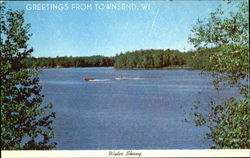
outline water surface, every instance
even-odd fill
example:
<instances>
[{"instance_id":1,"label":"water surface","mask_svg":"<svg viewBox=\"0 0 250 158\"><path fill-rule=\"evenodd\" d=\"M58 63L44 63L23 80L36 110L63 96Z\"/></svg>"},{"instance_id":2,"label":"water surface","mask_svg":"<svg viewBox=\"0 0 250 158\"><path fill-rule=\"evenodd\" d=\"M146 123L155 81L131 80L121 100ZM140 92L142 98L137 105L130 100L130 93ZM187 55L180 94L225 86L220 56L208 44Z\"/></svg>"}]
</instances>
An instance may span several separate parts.
<instances>
[{"instance_id":1,"label":"water surface","mask_svg":"<svg viewBox=\"0 0 250 158\"><path fill-rule=\"evenodd\" d=\"M202 138L208 129L201 127L196 127L191 123L184 123L185 116L183 110L189 110L192 106L195 100L199 100L203 102L208 102L210 98L217 99L226 96L235 95L233 90L226 90L219 94L214 90L211 83L212 79L208 76L204 75L200 75L198 71L188 70L116 70L112 68L62 68L58 69L43 69L40 77L43 88L42 92L45 96L45 103L52 102L57 115L54 125L56 134L55 140L58 144L56 149L69 149L67 150L76 149L80 150L95 149L196 149L202 149L209 148L207 141ZM94 78L100 82L89 82L83 81L83 78ZM202 109L206 110L206 106ZM118 80L120 78L125 80Z\"/></svg>"}]
</instances>

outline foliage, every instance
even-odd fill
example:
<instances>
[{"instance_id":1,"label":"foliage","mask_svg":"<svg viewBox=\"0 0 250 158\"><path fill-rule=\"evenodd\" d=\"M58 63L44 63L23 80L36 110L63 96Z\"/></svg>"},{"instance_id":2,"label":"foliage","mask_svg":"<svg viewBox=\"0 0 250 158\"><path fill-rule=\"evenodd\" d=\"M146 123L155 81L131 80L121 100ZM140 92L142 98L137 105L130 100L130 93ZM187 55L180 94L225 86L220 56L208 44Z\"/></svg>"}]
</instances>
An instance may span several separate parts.
<instances>
[{"instance_id":1,"label":"foliage","mask_svg":"<svg viewBox=\"0 0 250 158\"><path fill-rule=\"evenodd\" d=\"M207 22L199 20L192 30L193 34L189 39L190 42L194 44L195 47L203 48L206 47L216 47L218 48L215 54L210 57L210 65L213 65L210 70L222 73L227 73L229 77L224 80L231 80L233 77L236 81L242 78L246 78L249 67L248 61L249 57L249 25L248 16L249 12L248 7L248 3L245 1L238 6L238 11L236 12L231 11L228 13L223 12L219 7L216 11L211 13L209 19L207 19Z\"/></svg>"},{"instance_id":2,"label":"foliage","mask_svg":"<svg viewBox=\"0 0 250 158\"><path fill-rule=\"evenodd\" d=\"M249 121L250 117L249 100L249 84L248 80L249 62L248 64L249 56L249 23L248 19L249 9L247 1L244 1L237 6L237 11L232 11L226 12L219 8L214 12L211 13L209 18L203 21L199 19L192 31L193 33L188 40L195 45L194 46L200 49L210 48L215 50L209 57L207 61L210 66L206 67L203 67L203 70L208 70L214 72L210 74L214 77L214 86L218 91L224 87L229 86L238 88L239 92L239 97L235 98L230 98L223 100L221 104L217 104L213 102L209 105L210 109L210 114L205 114L199 111L199 106L196 106L197 111L194 112L195 122L198 126L204 125L209 127L210 131L207 135L207 138L213 140L214 144L213 148L250 148L249 131ZM229 3L230 5L234 5L234 3Z\"/></svg>"},{"instance_id":3,"label":"foliage","mask_svg":"<svg viewBox=\"0 0 250 158\"><path fill-rule=\"evenodd\" d=\"M183 53L177 50L168 50L170 49L164 50L141 50L130 52L122 53L113 57L108 57L97 55L98 56L82 57L43 57L33 58L35 57L26 58L23 62L28 69L34 65L37 67L42 68L67 67L96 67L113 66L118 69L137 69L135 68L142 69L152 68L175 67L191 67L194 69L199 69L199 70L204 68L208 69L210 65L208 60L211 55L216 51L216 48L200 49L196 51L190 51Z\"/></svg>"},{"instance_id":4,"label":"foliage","mask_svg":"<svg viewBox=\"0 0 250 158\"><path fill-rule=\"evenodd\" d=\"M1 32L1 38L0 42L1 48L1 93L0 97L1 105L1 150L8 150L31 149L51 149L55 147L56 143L52 143L49 141L53 136L52 122L55 117L54 111L48 114L47 109L52 108L52 103L42 107L42 99L43 97L40 93L42 87L39 84L38 72L34 69L25 69L23 62L32 53L33 49L30 49L27 43L31 35L29 32L30 25L26 25L24 22L24 11L14 11L10 10L6 11L4 4L1 2L0 8L1 24L0 28Z\"/></svg>"},{"instance_id":5,"label":"foliage","mask_svg":"<svg viewBox=\"0 0 250 158\"><path fill-rule=\"evenodd\" d=\"M114 67L117 68L131 69L136 68L160 68L169 66L174 65L179 65L179 66L187 64L185 58L187 54L182 53L177 50L168 50L170 49L164 50L156 50L150 49L152 50L142 50L131 52L121 53L120 55L116 56L115 61Z\"/></svg>"},{"instance_id":6,"label":"foliage","mask_svg":"<svg viewBox=\"0 0 250 158\"><path fill-rule=\"evenodd\" d=\"M37 58L31 57L33 58L27 58L24 62L24 64L27 66L25 67L30 67L31 65L35 65L40 68L44 68L63 67L90 67L109 66L113 66L114 60L112 57L96 56L91 56L89 57L58 57L54 58L48 57L41 57Z\"/></svg>"},{"instance_id":7,"label":"foliage","mask_svg":"<svg viewBox=\"0 0 250 158\"><path fill-rule=\"evenodd\" d=\"M211 70L212 65L211 65L209 60L211 56L212 56L217 52L218 48L199 48L199 49L195 51L189 52L190 55L189 55L191 59L190 59L187 61L188 65L195 69L200 70L212 71Z\"/></svg>"},{"instance_id":8,"label":"foliage","mask_svg":"<svg viewBox=\"0 0 250 158\"><path fill-rule=\"evenodd\" d=\"M249 121L250 117L249 112L249 100L244 99L238 100L232 97L226 100L221 104L217 104L213 101L209 104L209 108L211 112L207 114L203 114L199 112L194 112L195 120L196 125L200 126L205 125L209 128L211 132L207 133L206 137L214 142L211 146L211 148L232 148L239 149L249 148ZM197 103L195 106L197 111L199 109L200 105Z\"/></svg>"}]
</instances>

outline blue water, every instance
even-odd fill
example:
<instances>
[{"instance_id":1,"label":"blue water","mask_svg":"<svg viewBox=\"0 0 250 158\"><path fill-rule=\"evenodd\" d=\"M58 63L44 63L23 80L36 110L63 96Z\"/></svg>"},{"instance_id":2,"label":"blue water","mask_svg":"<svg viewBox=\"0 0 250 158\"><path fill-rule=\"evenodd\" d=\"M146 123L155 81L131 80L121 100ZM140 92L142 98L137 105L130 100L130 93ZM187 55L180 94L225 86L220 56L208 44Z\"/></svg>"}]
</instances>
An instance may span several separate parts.
<instances>
[{"instance_id":1,"label":"blue water","mask_svg":"<svg viewBox=\"0 0 250 158\"><path fill-rule=\"evenodd\" d=\"M195 127L193 123L186 123L182 120L190 116L184 114L184 111L188 111L197 100L206 103L212 98L216 100L222 97L235 95L235 91L228 89L218 94L212 87L212 78L206 75L201 75L198 71L186 70L116 70L112 68L62 68L58 69L43 69L40 77L43 88L42 92L45 96L44 103L52 102L55 105L53 110L58 114L54 124L56 135L54 139L58 144L56 149L64 150L79 149L77 150L98 149L199 149L207 149L209 142L202 138L207 131L206 127ZM83 78L94 78L100 82L89 82L83 81ZM114 78L127 78L124 80L117 80ZM202 108L206 111L206 106Z\"/></svg>"}]
</instances>

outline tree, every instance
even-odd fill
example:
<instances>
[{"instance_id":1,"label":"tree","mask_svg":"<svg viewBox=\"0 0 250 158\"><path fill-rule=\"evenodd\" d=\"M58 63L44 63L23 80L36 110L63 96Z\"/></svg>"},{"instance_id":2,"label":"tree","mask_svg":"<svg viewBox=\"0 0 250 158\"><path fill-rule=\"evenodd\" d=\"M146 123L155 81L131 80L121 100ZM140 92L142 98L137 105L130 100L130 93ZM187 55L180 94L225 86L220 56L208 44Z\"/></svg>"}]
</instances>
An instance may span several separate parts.
<instances>
[{"instance_id":1,"label":"tree","mask_svg":"<svg viewBox=\"0 0 250 158\"><path fill-rule=\"evenodd\" d=\"M165 66L174 65L178 65L178 66L182 65L187 64L187 62L185 58L183 58L183 54L181 52L174 50L168 50L170 49L164 50L156 50L152 49L150 50L142 50L130 52L127 52L116 57L114 65L115 68L129 68L127 69L141 68L145 69L152 68L160 68ZM186 56L192 55L190 53L186 53Z\"/></svg>"},{"instance_id":2,"label":"tree","mask_svg":"<svg viewBox=\"0 0 250 158\"><path fill-rule=\"evenodd\" d=\"M24 11L5 10L5 6L2 2L0 5L1 26L0 24L1 36L0 44L1 46L1 58L0 56L1 64L1 93L0 97L1 105L1 150L40 149L51 149L55 147L56 143L50 141L54 134L53 133L52 123L55 117L55 112L50 112L46 110L52 108L52 103L45 106L42 105L42 101L43 95L39 94L42 88L39 84L38 72L35 68L26 69L25 67L24 60L31 56L33 49L28 47L28 41L31 35L29 32L30 25L24 23Z\"/></svg>"},{"instance_id":3,"label":"tree","mask_svg":"<svg viewBox=\"0 0 250 158\"><path fill-rule=\"evenodd\" d=\"M202 125L207 126L211 131L205 136L214 142L211 148L250 148L249 129L250 131L249 122L250 118L249 99L250 99L249 92L248 71L249 73L249 23L248 19L249 13L248 1L242 1L237 7L236 11L232 11L226 12L219 8L214 12L211 13L209 18L204 20L198 20L197 24L193 27L192 32L193 33L190 37L189 40L195 47L200 49L209 48L216 48L213 53L209 56L209 66L202 70L210 71L212 76L214 77L214 86L218 91L228 86L237 88L239 91L239 97L235 98L236 97L227 98L219 103L212 101L209 105L210 111L207 115L199 111L199 106L195 105L195 109L194 116L196 125L200 126ZM229 3L233 7L234 3Z\"/></svg>"}]
</instances>

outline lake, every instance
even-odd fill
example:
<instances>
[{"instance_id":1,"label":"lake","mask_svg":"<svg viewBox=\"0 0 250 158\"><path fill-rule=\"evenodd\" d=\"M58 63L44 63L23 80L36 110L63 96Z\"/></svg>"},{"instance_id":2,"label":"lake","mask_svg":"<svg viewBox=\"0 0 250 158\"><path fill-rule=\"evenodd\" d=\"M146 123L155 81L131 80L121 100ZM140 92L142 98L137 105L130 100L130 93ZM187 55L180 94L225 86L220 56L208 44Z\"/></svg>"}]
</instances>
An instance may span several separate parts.
<instances>
[{"instance_id":1,"label":"lake","mask_svg":"<svg viewBox=\"0 0 250 158\"><path fill-rule=\"evenodd\" d=\"M207 130L205 127L197 127L192 123L183 122L185 118L190 118L183 112L190 110L195 101L199 100L204 103L208 103L211 98L217 100L223 97L236 95L235 91L230 88L219 93L212 88L212 78L206 75L201 75L199 71L189 70L116 70L112 68L103 67L101 68L59 68L43 69L40 77L43 88L42 92L45 96L44 103L52 102L54 105L53 111L58 115L53 125L57 136L54 139L58 144L56 149L65 150L69 150L76 149L80 150L97 149L125 149L203 149L209 148L208 144L212 142L202 139ZM83 80L83 78L94 78L98 82L88 82ZM205 105L202 109L206 110Z\"/></svg>"}]
</instances>

